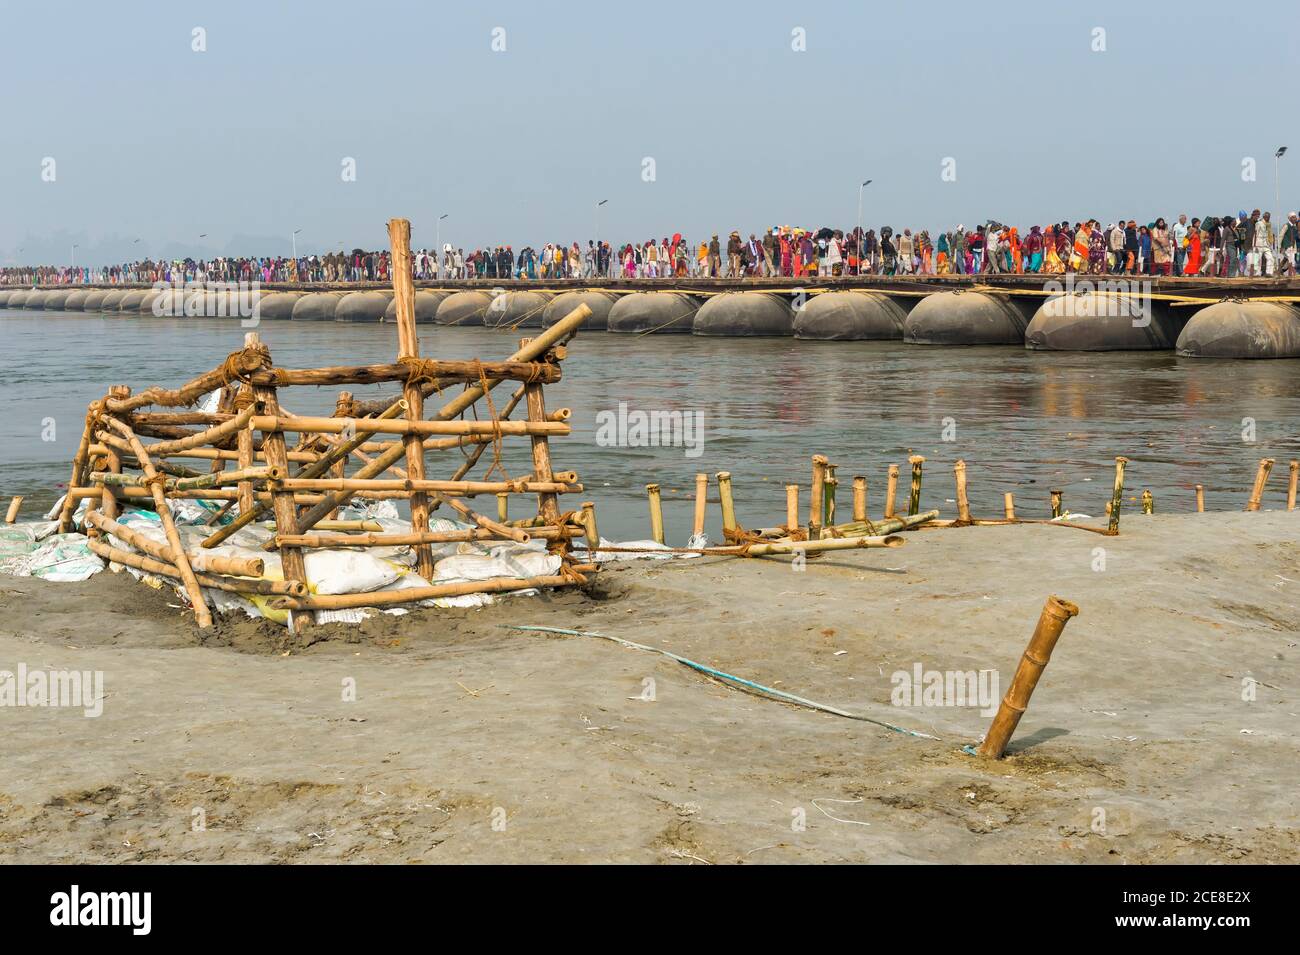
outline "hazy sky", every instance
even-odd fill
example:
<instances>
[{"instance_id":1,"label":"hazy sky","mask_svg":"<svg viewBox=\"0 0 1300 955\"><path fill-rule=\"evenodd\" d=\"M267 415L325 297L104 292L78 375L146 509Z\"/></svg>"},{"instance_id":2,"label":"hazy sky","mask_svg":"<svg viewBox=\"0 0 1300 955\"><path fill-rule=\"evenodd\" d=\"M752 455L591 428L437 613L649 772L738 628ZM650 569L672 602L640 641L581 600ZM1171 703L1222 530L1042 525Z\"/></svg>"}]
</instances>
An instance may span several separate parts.
<instances>
[{"instance_id":1,"label":"hazy sky","mask_svg":"<svg viewBox=\"0 0 1300 955\"><path fill-rule=\"evenodd\" d=\"M585 241L593 236L598 199L601 237L640 240L681 231L689 238L780 223L852 227L864 178L866 224L933 229L990 218L1027 224L1066 218L1212 214L1273 205L1275 147L1293 146L1281 166L1283 209L1300 206L1300 4L1295 0L1144 2L769 2L357 3L6 2L0 41L5 106L0 131L0 261L67 264L74 241L82 264L151 256L286 253L297 228L299 252L387 244L385 221L395 215L412 219L414 245L433 247L435 216L445 212L441 238L463 246ZM1258 162L1256 181L1242 181L1247 156ZM342 180L346 157L355 159L356 181ZM194 51L194 28L205 30L206 51ZM954 159L955 181L943 181L944 158ZM504 30L504 52L493 51L495 28Z\"/></svg>"}]
</instances>

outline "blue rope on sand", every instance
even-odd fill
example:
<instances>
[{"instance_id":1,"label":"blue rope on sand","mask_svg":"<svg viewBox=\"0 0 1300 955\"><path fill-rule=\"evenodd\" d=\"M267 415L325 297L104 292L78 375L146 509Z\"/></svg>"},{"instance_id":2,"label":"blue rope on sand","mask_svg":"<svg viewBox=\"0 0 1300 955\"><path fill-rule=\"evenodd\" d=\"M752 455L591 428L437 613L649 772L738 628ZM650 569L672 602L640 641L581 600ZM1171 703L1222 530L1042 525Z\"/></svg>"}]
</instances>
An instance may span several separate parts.
<instances>
[{"instance_id":1,"label":"blue rope on sand","mask_svg":"<svg viewBox=\"0 0 1300 955\"><path fill-rule=\"evenodd\" d=\"M553 627L524 625L504 625L506 629L594 637L608 640L629 648L659 654L716 679L788 702L853 720L872 723L895 732L918 738L939 739L935 736L907 729L863 715L857 714L781 691L713 668L669 651L633 642L628 640L595 632Z\"/></svg>"}]
</instances>

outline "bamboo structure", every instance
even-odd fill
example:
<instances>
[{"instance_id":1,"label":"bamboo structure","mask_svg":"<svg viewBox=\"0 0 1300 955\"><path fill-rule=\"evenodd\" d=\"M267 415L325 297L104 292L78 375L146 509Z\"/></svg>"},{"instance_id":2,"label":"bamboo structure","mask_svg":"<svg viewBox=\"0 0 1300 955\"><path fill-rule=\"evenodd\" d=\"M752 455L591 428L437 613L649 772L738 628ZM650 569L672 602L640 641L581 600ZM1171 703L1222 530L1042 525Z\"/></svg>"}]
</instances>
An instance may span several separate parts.
<instances>
[{"instance_id":1,"label":"bamboo structure","mask_svg":"<svg viewBox=\"0 0 1300 955\"><path fill-rule=\"evenodd\" d=\"M570 543L577 537L598 546L593 506L561 512L560 496L581 491L576 472L553 469L550 439L569 434L569 409L545 410L544 386L561 380L565 346L592 312L583 304L500 361L428 359L421 356L415 322L408 220L390 220L398 358L390 364L333 366L307 369L278 368L256 331L220 365L175 389L114 387L90 405L72 464L68 493L59 513L60 530L70 531L79 502L89 500L84 524L94 550L108 559L179 582L202 628L212 623L203 588L276 596L291 613L290 627L309 626L318 609L413 602L433 596L579 584L592 568L576 563ZM305 557L317 548L400 546L413 547L417 573L430 584L397 591L325 597L309 593ZM535 536L561 559L560 573L536 578L501 578L452 584L437 584L431 545L454 541L527 542ZM208 553L246 526L267 520L274 534L264 548L279 551L284 580L267 580L262 559ZM374 521L337 521L338 510L357 497L408 502L411 533L390 533ZM186 499L213 502L214 515L200 549L187 554L169 505ZM295 386L340 388L332 417L291 414L283 392ZM155 510L167 544L147 538L118 520L123 502ZM531 473L507 474L502 449L515 439L527 439ZM430 513L443 505L472 526L469 530L430 532ZM364 402L354 399L352 385L398 384L401 394ZM479 494L497 497L495 521L465 503ZM510 497L535 498L517 521L508 520ZM503 407L493 401L492 390L505 381L519 386ZM479 481L468 475L489 448L491 465ZM199 399L216 391L216 411L189 410ZM444 481L427 476L426 465L452 475ZM185 460L208 461L206 472L191 470ZM441 406L429 413L425 401L436 393ZM509 420L520 403L526 407L525 420Z\"/></svg>"},{"instance_id":2,"label":"bamboo structure","mask_svg":"<svg viewBox=\"0 0 1300 955\"><path fill-rule=\"evenodd\" d=\"M1246 506L1246 511L1258 511L1261 503L1263 492L1275 460L1271 458L1262 458L1259 462L1251 494Z\"/></svg>"},{"instance_id":3,"label":"bamboo structure","mask_svg":"<svg viewBox=\"0 0 1300 955\"><path fill-rule=\"evenodd\" d=\"M1025 710L1067 622L1080 611L1076 605L1057 596L1050 596L1045 604L1035 629L1017 667L1015 674L984 739L976 751L979 756L996 759L1002 756Z\"/></svg>"}]
</instances>

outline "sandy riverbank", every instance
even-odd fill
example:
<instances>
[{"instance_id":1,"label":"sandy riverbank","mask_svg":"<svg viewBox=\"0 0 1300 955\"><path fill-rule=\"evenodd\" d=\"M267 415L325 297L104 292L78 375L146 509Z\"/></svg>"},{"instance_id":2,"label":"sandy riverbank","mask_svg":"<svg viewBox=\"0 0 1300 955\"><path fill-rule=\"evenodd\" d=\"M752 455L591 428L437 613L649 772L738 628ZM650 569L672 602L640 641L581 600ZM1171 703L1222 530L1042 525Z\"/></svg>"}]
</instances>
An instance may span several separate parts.
<instances>
[{"instance_id":1,"label":"sandy riverbank","mask_svg":"<svg viewBox=\"0 0 1300 955\"><path fill-rule=\"evenodd\" d=\"M1297 638L1300 571L1297 514L1275 513L1126 517L1119 539L1043 525L915 531L904 548L825 556L796 574L785 559L636 563L603 572L597 592L508 600L482 611L432 611L317 631L307 647L271 624L237 621L202 639L173 597L107 571L81 585L0 577L0 665L105 671L103 716L67 709L0 708L0 859L7 861L411 862L602 861L631 862L1300 862ZM1056 593L1079 604L1004 762L986 763L958 752L989 724L976 708L890 706L894 671L998 669L1004 690L1047 594ZM509 632L509 622L593 630L664 648L771 686L942 737L921 739L731 690L669 660L595 639ZM1243 677L1257 680L1255 701L1243 701ZM356 680L356 702L342 702L344 680ZM647 677L654 680L655 701L641 700ZM206 831L191 831L198 809Z\"/></svg>"}]
</instances>

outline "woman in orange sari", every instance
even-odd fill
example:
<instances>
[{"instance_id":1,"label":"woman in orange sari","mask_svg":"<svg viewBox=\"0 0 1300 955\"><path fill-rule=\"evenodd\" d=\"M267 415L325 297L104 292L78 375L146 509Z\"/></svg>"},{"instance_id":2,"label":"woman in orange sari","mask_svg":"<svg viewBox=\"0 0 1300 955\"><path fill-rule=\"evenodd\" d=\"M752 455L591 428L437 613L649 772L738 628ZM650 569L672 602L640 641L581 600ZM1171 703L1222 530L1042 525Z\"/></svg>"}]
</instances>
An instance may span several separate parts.
<instances>
[{"instance_id":1,"label":"woman in orange sari","mask_svg":"<svg viewBox=\"0 0 1300 955\"><path fill-rule=\"evenodd\" d=\"M1044 259L1043 272L1057 274L1064 272L1064 266L1057 251L1057 226L1048 226L1044 234Z\"/></svg>"},{"instance_id":2,"label":"woman in orange sari","mask_svg":"<svg viewBox=\"0 0 1300 955\"><path fill-rule=\"evenodd\" d=\"M1023 274L1023 255L1022 244L1018 235L1018 231L1016 227L1009 228L1009 246L1013 264L1015 274Z\"/></svg>"},{"instance_id":3,"label":"woman in orange sari","mask_svg":"<svg viewBox=\"0 0 1300 955\"><path fill-rule=\"evenodd\" d=\"M1193 218L1186 241L1188 245L1184 270L1185 275L1198 275L1201 268L1201 258L1202 254L1200 218Z\"/></svg>"},{"instance_id":4,"label":"woman in orange sari","mask_svg":"<svg viewBox=\"0 0 1300 955\"><path fill-rule=\"evenodd\" d=\"M1089 222L1083 222L1079 227L1075 235L1070 263L1072 271L1087 273L1088 272L1091 227Z\"/></svg>"}]
</instances>

